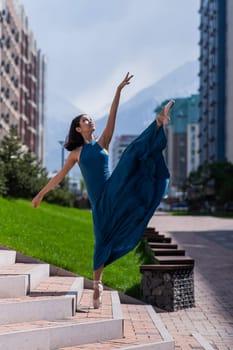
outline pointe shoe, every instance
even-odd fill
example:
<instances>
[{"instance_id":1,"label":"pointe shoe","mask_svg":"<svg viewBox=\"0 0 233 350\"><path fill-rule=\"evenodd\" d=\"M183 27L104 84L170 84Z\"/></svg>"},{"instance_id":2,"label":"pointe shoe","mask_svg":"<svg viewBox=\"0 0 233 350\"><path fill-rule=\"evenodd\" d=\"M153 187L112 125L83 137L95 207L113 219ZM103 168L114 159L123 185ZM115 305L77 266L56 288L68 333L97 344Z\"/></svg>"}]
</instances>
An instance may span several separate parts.
<instances>
[{"instance_id":1,"label":"pointe shoe","mask_svg":"<svg viewBox=\"0 0 233 350\"><path fill-rule=\"evenodd\" d=\"M170 100L164 107L160 112L156 118L157 122L159 128L161 125L165 125L169 123L170 121L170 114L169 116L170 111L175 103L175 101L174 100Z\"/></svg>"},{"instance_id":2,"label":"pointe shoe","mask_svg":"<svg viewBox=\"0 0 233 350\"><path fill-rule=\"evenodd\" d=\"M167 114L168 114L173 106L174 106L175 102L174 100L170 100L165 106L164 109L164 113Z\"/></svg>"},{"instance_id":3,"label":"pointe shoe","mask_svg":"<svg viewBox=\"0 0 233 350\"><path fill-rule=\"evenodd\" d=\"M101 281L93 281L93 287L94 291L93 296L93 305L94 309L98 309L101 306L102 300L103 285L102 285Z\"/></svg>"}]
</instances>

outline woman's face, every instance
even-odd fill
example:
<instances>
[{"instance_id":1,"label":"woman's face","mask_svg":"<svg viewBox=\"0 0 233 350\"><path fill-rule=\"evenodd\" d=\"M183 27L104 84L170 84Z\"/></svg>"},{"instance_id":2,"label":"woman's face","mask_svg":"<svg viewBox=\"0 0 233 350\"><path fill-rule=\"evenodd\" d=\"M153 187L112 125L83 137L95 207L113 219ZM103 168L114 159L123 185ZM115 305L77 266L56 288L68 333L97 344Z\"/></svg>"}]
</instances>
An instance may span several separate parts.
<instances>
[{"instance_id":1,"label":"woman's face","mask_svg":"<svg viewBox=\"0 0 233 350\"><path fill-rule=\"evenodd\" d=\"M79 127L76 128L76 130L82 134L82 133L93 132L95 131L95 124L92 119L87 115L83 115L80 119Z\"/></svg>"}]
</instances>

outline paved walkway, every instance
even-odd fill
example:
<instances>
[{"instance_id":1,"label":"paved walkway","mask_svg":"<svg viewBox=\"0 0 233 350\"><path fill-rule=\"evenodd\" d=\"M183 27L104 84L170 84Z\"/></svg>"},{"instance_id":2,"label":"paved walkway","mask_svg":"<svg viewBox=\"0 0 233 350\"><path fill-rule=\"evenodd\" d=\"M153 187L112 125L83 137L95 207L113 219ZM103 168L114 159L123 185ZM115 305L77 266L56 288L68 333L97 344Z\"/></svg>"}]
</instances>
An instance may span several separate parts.
<instances>
[{"instance_id":1,"label":"paved walkway","mask_svg":"<svg viewBox=\"0 0 233 350\"><path fill-rule=\"evenodd\" d=\"M150 226L154 226L159 232L172 237L172 240L178 244L180 248L184 248L187 254L195 259L195 291L196 307L171 313L162 313L160 315L169 332L175 338L175 350L190 350L203 349L202 343L205 349L213 350L233 350L233 219L226 219L210 217L188 216L173 216L162 213L158 213L151 219Z\"/></svg>"}]
</instances>

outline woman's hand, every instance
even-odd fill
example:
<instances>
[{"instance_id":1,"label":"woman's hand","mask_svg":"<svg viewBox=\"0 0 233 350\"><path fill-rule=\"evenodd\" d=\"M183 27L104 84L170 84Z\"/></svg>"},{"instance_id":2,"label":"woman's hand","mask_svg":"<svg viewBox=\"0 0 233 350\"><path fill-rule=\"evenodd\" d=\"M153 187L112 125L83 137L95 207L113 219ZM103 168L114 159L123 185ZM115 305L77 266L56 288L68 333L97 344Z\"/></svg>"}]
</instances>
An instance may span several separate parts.
<instances>
[{"instance_id":1,"label":"woman's hand","mask_svg":"<svg viewBox=\"0 0 233 350\"><path fill-rule=\"evenodd\" d=\"M43 195L39 193L33 198L32 202L31 200L31 205L35 208L37 208L42 200L43 200Z\"/></svg>"},{"instance_id":2,"label":"woman's hand","mask_svg":"<svg viewBox=\"0 0 233 350\"><path fill-rule=\"evenodd\" d=\"M133 75L130 75L129 72L128 72L125 77L123 81L119 84L118 89L122 90L126 85L130 84L130 80L132 79Z\"/></svg>"},{"instance_id":3,"label":"woman's hand","mask_svg":"<svg viewBox=\"0 0 233 350\"><path fill-rule=\"evenodd\" d=\"M115 95L112 102L106 126L102 134L98 140L98 142L101 146L107 150L109 149L109 145L111 141L114 132L116 116L120 99L121 91L126 85L130 84L130 80L132 79L133 75L130 75L128 71L123 81L121 82L117 88Z\"/></svg>"}]
</instances>

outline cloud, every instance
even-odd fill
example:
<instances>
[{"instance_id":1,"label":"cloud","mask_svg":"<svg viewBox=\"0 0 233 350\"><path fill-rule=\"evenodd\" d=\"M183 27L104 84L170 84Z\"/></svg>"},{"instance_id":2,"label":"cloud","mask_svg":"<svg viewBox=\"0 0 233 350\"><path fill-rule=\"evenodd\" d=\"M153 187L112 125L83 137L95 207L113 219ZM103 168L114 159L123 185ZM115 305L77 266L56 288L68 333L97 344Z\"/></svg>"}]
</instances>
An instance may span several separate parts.
<instances>
[{"instance_id":1,"label":"cloud","mask_svg":"<svg viewBox=\"0 0 233 350\"><path fill-rule=\"evenodd\" d=\"M39 47L46 54L47 62L47 94L46 99L47 107L46 111L47 125L59 125L64 134L56 135L52 134L47 137L47 147L55 153L58 138L65 137L67 121L80 112L91 114L94 118L102 116L109 110L116 86L128 70L135 75L133 82L124 92L121 102L125 101L144 88L153 84L169 72L180 66L185 62L197 60L199 53L198 43L199 35L198 29L200 1L194 0L62 0L17 0L24 5L29 19L29 26L33 31Z\"/></svg>"},{"instance_id":2,"label":"cloud","mask_svg":"<svg viewBox=\"0 0 233 350\"><path fill-rule=\"evenodd\" d=\"M129 90L128 97L148 85L153 83L165 74L188 60L196 60L198 53L198 0L143 0L119 0L115 1L103 0L94 1L90 0L42 0L38 1L20 0L24 4L29 17L29 24L35 33L39 45L46 54L48 62L48 85L51 90L55 89L76 106L86 109L90 106L91 114L96 110L98 115L111 101L112 95L115 87L125 73L129 70L135 74L135 83Z\"/></svg>"}]
</instances>

